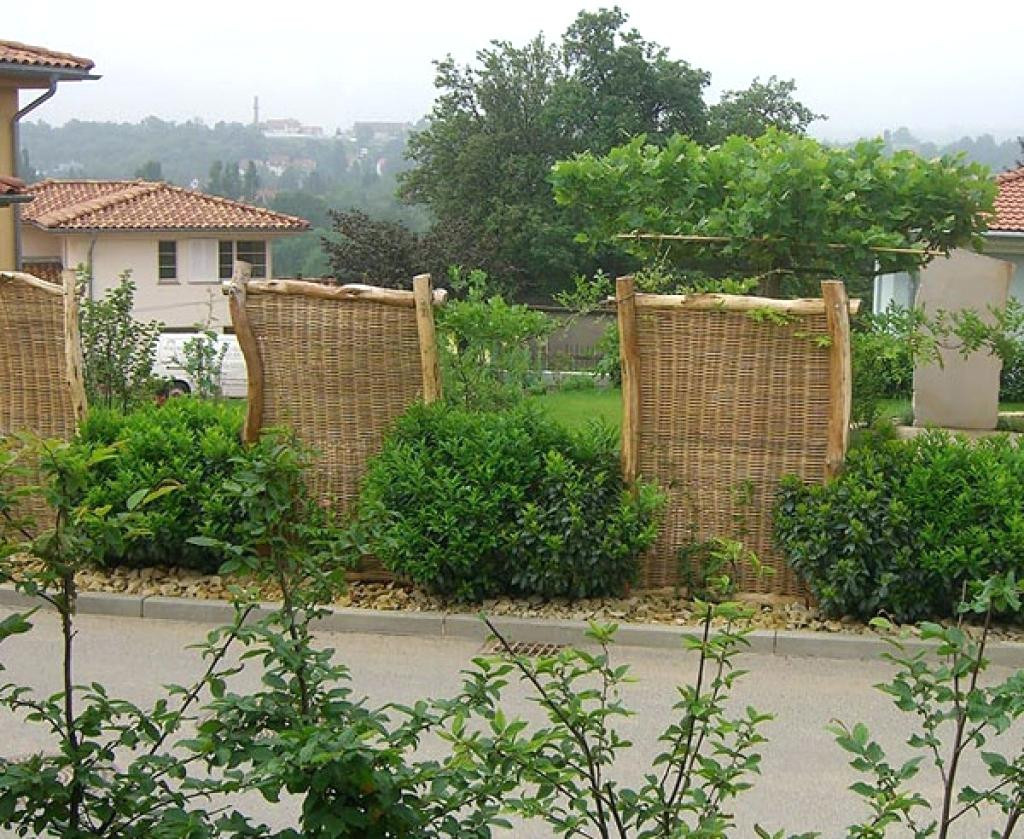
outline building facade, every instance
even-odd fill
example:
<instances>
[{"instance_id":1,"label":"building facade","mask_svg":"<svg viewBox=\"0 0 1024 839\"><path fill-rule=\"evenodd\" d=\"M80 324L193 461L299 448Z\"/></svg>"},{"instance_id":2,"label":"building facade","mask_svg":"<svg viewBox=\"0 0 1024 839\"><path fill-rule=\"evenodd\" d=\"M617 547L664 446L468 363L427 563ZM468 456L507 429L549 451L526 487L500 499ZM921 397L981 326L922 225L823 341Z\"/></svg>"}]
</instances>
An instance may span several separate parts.
<instances>
[{"instance_id":1,"label":"building facade","mask_svg":"<svg viewBox=\"0 0 1024 839\"><path fill-rule=\"evenodd\" d=\"M998 192L995 204L995 214L984 237L983 255L1010 262L1014 267L1008 295L1024 303L1024 167L997 176ZM875 280L874 290L873 311L878 313L893 305L909 308L914 305L917 289L917 278L905 273L878 276Z\"/></svg>"},{"instance_id":2,"label":"building facade","mask_svg":"<svg viewBox=\"0 0 1024 839\"><path fill-rule=\"evenodd\" d=\"M0 178L7 179L8 185L18 174L18 122L32 110L55 94L59 82L99 78L90 73L94 65L91 60L43 48L0 39ZM20 201L14 200L14 189L0 190L0 270L16 270L19 266L17 213ZM35 94L26 104L20 102L20 91L29 91Z\"/></svg>"},{"instance_id":3,"label":"building facade","mask_svg":"<svg viewBox=\"0 0 1024 839\"><path fill-rule=\"evenodd\" d=\"M33 200L22 209L22 269L45 278L56 279L64 268L80 271L89 298L100 299L127 270L136 285L135 314L138 319L162 321L167 329L188 329L205 322L219 330L231 324L219 285L231 276L235 259L251 263L253 278L273 278L271 242L309 229L307 220L164 183L141 181L47 181L29 186Z\"/></svg>"}]
</instances>

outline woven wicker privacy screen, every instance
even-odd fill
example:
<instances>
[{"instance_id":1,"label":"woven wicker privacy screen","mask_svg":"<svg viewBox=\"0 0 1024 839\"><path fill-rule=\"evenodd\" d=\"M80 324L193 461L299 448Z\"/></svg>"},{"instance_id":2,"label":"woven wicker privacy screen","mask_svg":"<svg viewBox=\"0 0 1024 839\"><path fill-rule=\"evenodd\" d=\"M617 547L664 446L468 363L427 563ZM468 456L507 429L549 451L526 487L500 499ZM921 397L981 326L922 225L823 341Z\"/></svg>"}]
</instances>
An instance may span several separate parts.
<instances>
[{"instance_id":1,"label":"woven wicker privacy screen","mask_svg":"<svg viewBox=\"0 0 1024 839\"><path fill-rule=\"evenodd\" d=\"M85 400L73 273L67 271L63 287L27 274L0 271L0 436L18 432L31 432L41 437L68 439L74 435L78 422L85 413ZM33 500L25 509L41 523L45 508L43 502Z\"/></svg>"},{"instance_id":2,"label":"woven wicker privacy screen","mask_svg":"<svg viewBox=\"0 0 1024 839\"><path fill-rule=\"evenodd\" d=\"M0 272L0 435L23 431L33 432L43 437L71 438L84 412L85 404L80 344L78 339L77 314L72 275L62 286L22 273Z\"/></svg>"},{"instance_id":3,"label":"woven wicker privacy screen","mask_svg":"<svg viewBox=\"0 0 1024 839\"><path fill-rule=\"evenodd\" d=\"M771 545L772 511L778 479L789 473L817 483L841 463L846 444L850 411L849 334L849 305L842 283L823 283L826 299L788 301L718 295L674 296L635 294L632 278L622 278L616 285L623 370L623 467L628 481L638 476L658 483L668 495L668 506L658 540L644 560L641 582L648 587L682 582L677 554L679 547L716 537L739 539L775 572L759 579L750 568L736 569L736 583L742 592L798 596L805 590Z\"/></svg>"},{"instance_id":4,"label":"woven wicker privacy screen","mask_svg":"<svg viewBox=\"0 0 1024 839\"><path fill-rule=\"evenodd\" d=\"M318 498L343 511L355 500L367 460L379 450L384 433L415 400L435 401L440 394L432 307L444 301L444 291L432 292L429 275L415 278L413 292L353 285L339 287L300 281L233 281L228 288L232 320L247 364L249 401L245 430L246 441L255 441L264 427L289 426L316 454L310 488Z\"/></svg>"}]
</instances>

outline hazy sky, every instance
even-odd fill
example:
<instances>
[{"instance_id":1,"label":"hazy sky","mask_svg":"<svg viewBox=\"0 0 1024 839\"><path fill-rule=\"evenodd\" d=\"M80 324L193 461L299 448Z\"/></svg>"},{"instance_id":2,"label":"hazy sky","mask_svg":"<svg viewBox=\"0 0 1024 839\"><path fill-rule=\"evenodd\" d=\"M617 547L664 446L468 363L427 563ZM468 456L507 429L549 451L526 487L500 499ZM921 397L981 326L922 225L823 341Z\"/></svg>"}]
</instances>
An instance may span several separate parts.
<instances>
[{"instance_id":1,"label":"hazy sky","mask_svg":"<svg viewBox=\"0 0 1024 839\"><path fill-rule=\"evenodd\" d=\"M0 36L91 57L102 80L62 85L59 95L32 115L56 124L72 118L135 121L150 114L176 121L198 116L208 122L251 120L253 96L259 94L262 118L291 116L332 131L358 120L414 120L428 112L434 95L432 61L449 53L465 63L492 38L521 44L539 31L556 39L583 6L583 0L538 0L397 2L393 0L268 2L82 0L0 1L7 8ZM643 35L670 48L671 55L712 72L711 100L722 90L744 87L757 75L797 79L799 99L830 118L811 129L819 137L839 140L905 125L923 137L938 139L989 132L1002 138L1024 134L1024 11L1019 0L944 3L903 0L842 2L765 2L624 0L620 4Z\"/></svg>"}]
</instances>

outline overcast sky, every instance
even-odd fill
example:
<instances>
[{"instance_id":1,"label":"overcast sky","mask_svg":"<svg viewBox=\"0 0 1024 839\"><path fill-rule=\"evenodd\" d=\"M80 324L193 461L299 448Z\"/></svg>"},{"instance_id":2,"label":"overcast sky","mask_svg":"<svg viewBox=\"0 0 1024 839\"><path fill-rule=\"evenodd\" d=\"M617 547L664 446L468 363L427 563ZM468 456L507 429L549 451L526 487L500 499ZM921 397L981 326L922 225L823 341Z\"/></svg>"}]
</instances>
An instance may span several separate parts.
<instances>
[{"instance_id":1,"label":"overcast sky","mask_svg":"<svg viewBox=\"0 0 1024 839\"><path fill-rule=\"evenodd\" d=\"M276 2L217 0L152 3L118 0L40 0L17 4L20 13L4 15L0 36L93 58L102 80L63 85L57 96L33 115L56 124L70 119L135 121L150 114L175 121L198 116L207 122L251 120L253 95L259 95L262 118L291 116L332 131L358 120L413 121L428 112L434 95L432 61L450 53L464 63L492 38L521 44L540 31L557 39L583 6L582 0L539 0L396 2L392 0ZM712 72L711 101L724 89L745 88L756 75L796 79L799 99L830 118L813 126L812 133L827 139L847 139L905 125L925 139L948 139L965 134L994 133L999 139L1024 134L1024 10L1020 1L950 2L899 0L737 2L733 0L625 0L620 4L643 35L670 48L671 55Z\"/></svg>"}]
</instances>

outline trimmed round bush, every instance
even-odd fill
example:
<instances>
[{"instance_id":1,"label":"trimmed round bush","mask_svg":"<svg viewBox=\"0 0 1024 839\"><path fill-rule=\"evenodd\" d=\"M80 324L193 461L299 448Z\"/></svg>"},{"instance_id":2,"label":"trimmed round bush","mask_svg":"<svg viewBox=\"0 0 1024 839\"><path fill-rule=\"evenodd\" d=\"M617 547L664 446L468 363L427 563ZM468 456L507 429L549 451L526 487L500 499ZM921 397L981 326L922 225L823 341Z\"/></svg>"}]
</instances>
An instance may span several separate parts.
<instances>
[{"instance_id":1,"label":"trimmed round bush","mask_svg":"<svg viewBox=\"0 0 1024 839\"><path fill-rule=\"evenodd\" d=\"M637 555L654 542L662 496L653 486L640 485L631 493L621 480L616 432L596 423L582 432L570 432L527 405L507 412L470 412L442 404L414 406L398 423L379 454L370 464L360 500L361 515L371 534L372 550L388 569L435 591L469 600L500 594L582 597L615 595L637 576Z\"/></svg>"},{"instance_id":2,"label":"trimmed round bush","mask_svg":"<svg viewBox=\"0 0 1024 839\"><path fill-rule=\"evenodd\" d=\"M782 482L774 523L776 543L828 613L869 618L882 613L902 622L951 615L965 586L1011 570L1024 577L1024 449L1003 435L972 442L933 430L907 442L875 433L849 452L843 473L825 486L808 486L791 477Z\"/></svg>"},{"instance_id":3,"label":"trimmed round bush","mask_svg":"<svg viewBox=\"0 0 1024 839\"><path fill-rule=\"evenodd\" d=\"M225 519L230 509L221 497L223 484L238 467L236 460L246 454L240 440L243 407L239 404L182 397L161 405L147 404L126 414L113 409L93 408L79 430L79 439L90 445L117 445L117 456L97 466L99 480L85 489L83 501L90 506L124 509L130 497L139 490L155 488L168 481L181 487L160 497L145 508L148 533L120 544L107 544L105 562L114 566L140 567L163 565L186 567L214 574L221 563L217 554L208 548L190 544L186 540L201 533L209 520L216 517L219 530L230 532L232 522Z\"/></svg>"}]
</instances>

